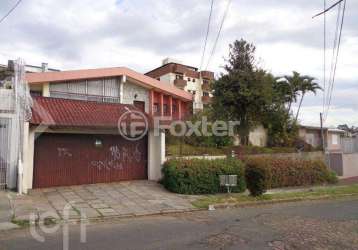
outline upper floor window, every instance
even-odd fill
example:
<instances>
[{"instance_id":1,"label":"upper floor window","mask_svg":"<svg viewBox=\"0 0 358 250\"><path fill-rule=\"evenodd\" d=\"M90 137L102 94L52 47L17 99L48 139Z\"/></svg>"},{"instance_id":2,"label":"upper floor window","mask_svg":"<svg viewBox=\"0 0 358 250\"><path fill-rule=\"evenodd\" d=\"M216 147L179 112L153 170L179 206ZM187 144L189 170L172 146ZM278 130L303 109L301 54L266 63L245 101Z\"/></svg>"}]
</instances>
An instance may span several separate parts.
<instances>
[{"instance_id":1,"label":"upper floor window","mask_svg":"<svg viewBox=\"0 0 358 250\"><path fill-rule=\"evenodd\" d=\"M174 104L172 106L172 111L174 114L177 113L177 106L178 105Z\"/></svg>"},{"instance_id":2,"label":"upper floor window","mask_svg":"<svg viewBox=\"0 0 358 250\"><path fill-rule=\"evenodd\" d=\"M158 103L154 103L153 108L153 112L156 113L160 113L159 103L158 105Z\"/></svg>"},{"instance_id":3,"label":"upper floor window","mask_svg":"<svg viewBox=\"0 0 358 250\"><path fill-rule=\"evenodd\" d=\"M109 78L107 79L86 80L80 81L76 81L61 83L50 83L50 96L58 98L71 99L91 101L104 102L119 103L120 99L120 85L117 78Z\"/></svg>"},{"instance_id":4,"label":"upper floor window","mask_svg":"<svg viewBox=\"0 0 358 250\"><path fill-rule=\"evenodd\" d=\"M169 113L168 105L167 104L163 104L163 113L166 115L170 114Z\"/></svg>"},{"instance_id":5,"label":"upper floor window","mask_svg":"<svg viewBox=\"0 0 358 250\"><path fill-rule=\"evenodd\" d=\"M183 75L177 74L176 75L176 79L183 79L184 78Z\"/></svg>"}]
</instances>

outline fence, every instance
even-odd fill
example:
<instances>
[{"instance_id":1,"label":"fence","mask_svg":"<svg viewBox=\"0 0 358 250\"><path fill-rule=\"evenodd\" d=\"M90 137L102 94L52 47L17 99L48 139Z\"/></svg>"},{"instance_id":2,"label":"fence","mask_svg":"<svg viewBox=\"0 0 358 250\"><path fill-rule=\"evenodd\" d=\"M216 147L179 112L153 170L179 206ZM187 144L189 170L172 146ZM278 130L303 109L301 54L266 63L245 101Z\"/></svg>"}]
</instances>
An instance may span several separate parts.
<instances>
[{"instance_id":1,"label":"fence","mask_svg":"<svg viewBox=\"0 0 358 250\"><path fill-rule=\"evenodd\" d=\"M11 119L9 118L0 118L0 189L5 189L7 184L7 177L10 165L9 165L11 161L11 153L10 148L11 138L10 134L11 128Z\"/></svg>"},{"instance_id":2,"label":"fence","mask_svg":"<svg viewBox=\"0 0 358 250\"><path fill-rule=\"evenodd\" d=\"M349 154L358 153L358 138L344 138L342 139L342 143L343 153L345 154Z\"/></svg>"}]
</instances>

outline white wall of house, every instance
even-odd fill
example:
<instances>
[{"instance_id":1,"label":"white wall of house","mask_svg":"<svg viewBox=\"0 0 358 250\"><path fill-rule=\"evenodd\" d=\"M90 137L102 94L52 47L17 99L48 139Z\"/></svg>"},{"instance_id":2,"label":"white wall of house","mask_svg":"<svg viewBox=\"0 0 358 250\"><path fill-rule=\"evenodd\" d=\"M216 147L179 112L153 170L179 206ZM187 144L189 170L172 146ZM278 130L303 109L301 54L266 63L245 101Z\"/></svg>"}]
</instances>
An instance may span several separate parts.
<instances>
[{"instance_id":1,"label":"white wall of house","mask_svg":"<svg viewBox=\"0 0 358 250\"><path fill-rule=\"evenodd\" d=\"M261 125L257 126L257 127L250 131L249 136L249 143L254 146L263 147L267 146L268 138L267 130ZM234 145L236 146L240 145L240 138L237 134L235 137L234 135Z\"/></svg>"},{"instance_id":2,"label":"white wall of house","mask_svg":"<svg viewBox=\"0 0 358 250\"><path fill-rule=\"evenodd\" d=\"M167 74L166 74L160 77L159 80L166 83L171 84L173 85L174 83L175 78L175 74L173 73L169 73Z\"/></svg>"},{"instance_id":3,"label":"white wall of house","mask_svg":"<svg viewBox=\"0 0 358 250\"><path fill-rule=\"evenodd\" d=\"M330 151L342 151L342 138L343 134L338 132L328 131L327 138L327 150Z\"/></svg>"},{"instance_id":4,"label":"white wall of house","mask_svg":"<svg viewBox=\"0 0 358 250\"><path fill-rule=\"evenodd\" d=\"M343 154L343 177L345 178L354 177L358 176L358 153L353 153L355 154Z\"/></svg>"},{"instance_id":5,"label":"white wall of house","mask_svg":"<svg viewBox=\"0 0 358 250\"><path fill-rule=\"evenodd\" d=\"M268 144L267 143L268 138L267 131L262 125L260 125L255 128L255 129L250 132L249 136L249 140L252 145L257 146L264 147Z\"/></svg>"},{"instance_id":6,"label":"white wall of house","mask_svg":"<svg viewBox=\"0 0 358 250\"><path fill-rule=\"evenodd\" d=\"M158 135L155 135L154 131L152 129L148 134L148 179L154 181L159 181L162 177L162 165L165 161L165 134L166 133L162 132Z\"/></svg>"},{"instance_id":7,"label":"white wall of house","mask_svg":"<svg viewBox=\"0 0 358 250\"><path fill-rule=\"evenodd\" d=\"M149 91L146 89L129 81L127 81L121 84L123 84L123 99L120 103L127 104L133 104L133 101L141 101L145 102L145 111L149 113Z\"/></svg>"}]
</instances>

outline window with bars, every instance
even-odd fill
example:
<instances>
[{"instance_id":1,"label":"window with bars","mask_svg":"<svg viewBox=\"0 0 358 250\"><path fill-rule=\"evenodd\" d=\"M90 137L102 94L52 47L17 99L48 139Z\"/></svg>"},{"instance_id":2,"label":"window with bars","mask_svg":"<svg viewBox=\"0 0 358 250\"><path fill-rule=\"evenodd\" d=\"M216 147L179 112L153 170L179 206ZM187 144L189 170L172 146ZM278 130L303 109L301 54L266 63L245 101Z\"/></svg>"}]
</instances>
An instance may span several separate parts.
<instances>
[{"instance_id":1,"label":"window with bars","mask_svg":"<svg viewBox=\"0 0 358 250\"><path fill-rule=\"evenodd\" d=\"M117 78L109 78L107 79L99 79L80 81L75 81L63 83L56 83L50 84L50 97L69 99L81 100L102 102L120 103L120 84Z\"/></svg>"}]
</instances>

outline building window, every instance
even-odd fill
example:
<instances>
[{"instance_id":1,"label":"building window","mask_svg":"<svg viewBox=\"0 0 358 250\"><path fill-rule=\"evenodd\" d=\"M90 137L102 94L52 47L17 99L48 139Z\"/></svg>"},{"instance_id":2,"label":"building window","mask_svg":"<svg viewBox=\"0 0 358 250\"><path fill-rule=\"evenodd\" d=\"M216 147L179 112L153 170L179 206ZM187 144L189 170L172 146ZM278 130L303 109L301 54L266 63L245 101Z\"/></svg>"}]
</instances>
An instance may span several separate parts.
<instances>
[{"instance_id":1,"label":"building window","mask_svg":"<svg viewBox=\"0 0 358 250\"><path fill-rule=\"evenodd\" d=\"M163 104L163 109L164 115L168 115L169 113L168 105L167 104Z\"/></svg>"},{"instance_id":2,"label":"building window","mask_svg":"<svg viewBox=\"0 0 358 250\"><path fill-rule=\"evenodd\" d=\"M192 81L191 80L191 78L187 78L188 82Z\"/></svg>"},{"instance_id":3,"label":"building window","mask_svg":"<svg viewBox=\"0 0 358 250\"><path fill-rule=\"evenodd\" d=\"M173 114L177 113L177 105L173 104L172 106L172 110Z\"/></svg>"},{"instance_id":4,"label":"building window","mask_svg":"<svg viewBox=\"0 0 358 250\"><path fill-rule=\"evenodd\" d=\"M159 105L158 103L154 103L153 108L153 112L155 113L159 113L160 112Z\"/></svg>"},{"instance_id":5,"label":"building window","mask_svg":"<svg viewBox=\"0 0 358 250\"><path fill-rule=\"evenodd\" d=\"M209 96L209 93L207 92L203 92L203 96Z\"/></svg>"},{"instance_id":6,"label":"building window","mask_svg":"<svg viewBox=\"0 0 358 250\"><path fill-rule=\"evenodd\" d=\"M183 75L176 74L176 79L180 79L183 80Z\"/></svg>"},{"instance_id":7,"label":"building window","mask_svg":"<svg viewBox=\"0 0 358 250\"><path fill-rule=\"evenodd\" d=\"M195 80L193 77L192 82L196 82L196 78Z\"/></svg>"},{"instance_id":8,"label":"building window","mask_svg":"<svg viewBox=\"0 0 358 250\"><path fill-rule=\"evenodd\" d=\"M192 94L195 95L196 93L196 91L192 91Z\"/></svg>"},{"instance_id":9,"label":"building window","mask_svg":"<svg viewBox=\"0 0 358 250\"><path fill-rule=\"evenodd\" d=\"M42 92L40 91L32 91L31 89L30 94L32 97L42 96Z\"/></svg>"},{"instance_id":10,"label":"building window","mask_svg":"<svg viewBox=\"0 0 358 250\"><path fill-rule=\"evenodd\" d=\"M339 143L339 138L337 134L332 134L332 145L338 145Z\"/></svg>"}]
</instances>

